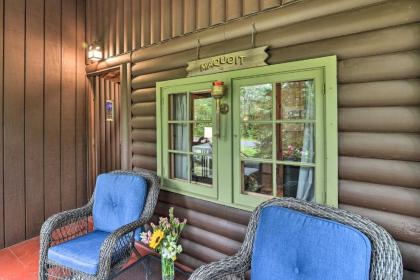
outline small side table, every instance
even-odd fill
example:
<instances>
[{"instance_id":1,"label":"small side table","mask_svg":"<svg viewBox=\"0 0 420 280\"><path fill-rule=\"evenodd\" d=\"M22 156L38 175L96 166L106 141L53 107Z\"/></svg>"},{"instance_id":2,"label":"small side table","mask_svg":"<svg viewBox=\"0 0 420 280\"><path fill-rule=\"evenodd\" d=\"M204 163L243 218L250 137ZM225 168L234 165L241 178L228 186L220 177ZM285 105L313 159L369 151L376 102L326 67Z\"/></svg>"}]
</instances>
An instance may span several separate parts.
<instances>
[{"instance_id":1,"label":"small side table","mask_svg":"<svg viewBox=\"0 0 420 280\"><path fill-rule=\"evenodd\" d=\"M161 280L161 259L154 255L148 255L141 258L117 274L111 279L115 280ZM180 269L175 266L175 280L187 280L191 274Z\"/></svg>"}]
</instances>

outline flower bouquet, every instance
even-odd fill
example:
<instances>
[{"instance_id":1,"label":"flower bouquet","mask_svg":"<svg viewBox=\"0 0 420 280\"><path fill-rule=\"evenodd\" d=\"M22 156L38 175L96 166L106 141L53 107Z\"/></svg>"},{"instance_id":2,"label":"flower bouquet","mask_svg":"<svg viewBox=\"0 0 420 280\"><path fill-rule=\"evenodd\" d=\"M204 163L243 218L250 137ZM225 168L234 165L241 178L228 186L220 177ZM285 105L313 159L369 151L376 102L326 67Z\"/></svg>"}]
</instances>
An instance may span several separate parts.
<instances>
[{"instance_id":1,"label":"flower bouquet","mask_svg":"<svg viewBox=\"0 0 420 280\"><path fill-rule=\"evenodd\" d=\"M174 279L174 262L176 259L177 254L182 253L182 246L178 244L181 233L186 224L186 218L181 223L179 219L174 217L173 210L173 206L169 210L169 219L165 217L160 217L158 225L151 223L152 231L143 232L141 235L141 241L161 255L162 269L162 280L170 280Z\"/></svg>"},{"instance_id":2,"label":"flower bouquet","mask_svg":"<svg viewBox=\"0 0 420 280\"><path fill-rule=\"evenodd\" d=\"M300 161L303 154L303 152L301 148L296 147L292 145L288 145L288 147L287 151L283 151L283 158L288 159L286 160L296 161Z\"/></svg>"}]
</instances>

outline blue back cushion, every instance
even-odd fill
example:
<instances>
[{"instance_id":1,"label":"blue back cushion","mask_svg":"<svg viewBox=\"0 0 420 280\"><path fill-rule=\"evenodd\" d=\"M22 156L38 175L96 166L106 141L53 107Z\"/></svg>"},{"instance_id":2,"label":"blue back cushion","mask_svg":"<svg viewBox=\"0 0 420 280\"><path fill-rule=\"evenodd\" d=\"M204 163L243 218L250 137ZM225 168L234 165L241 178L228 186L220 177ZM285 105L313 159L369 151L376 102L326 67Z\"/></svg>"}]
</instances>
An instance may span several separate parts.
<instances>
[{"instance_id":1,"label":"blue back cushion","mask_svg":"<svg viewBox=\"0 0 420 280\"><path fill-rule=\"evenodd\" d=\"M127 174L117 174L110 173L106 174L102 174L98 176L95 191L95 196L93 208L94 229L106 232L112 232L124 225L131 223L139 218L143 210L147 193L147 184L144 178L138 176Z\"/></svg>"},{"instance_id":2,"label":"blue back cushion","mask_svg":"<svg viewBox=\"0 0 420 280\"><path fill-rule=\"evenodd\" d=\"M292 280L296 279L315 280L334 280L338 279L359 280L369 279L371 248L370 242L364 234L354 228L332 221L312 216L296 211L276 206L269 206L262 210L254 242L251 267L251 280L258 280L285 279Z\"/></svg>"}]
</instances>

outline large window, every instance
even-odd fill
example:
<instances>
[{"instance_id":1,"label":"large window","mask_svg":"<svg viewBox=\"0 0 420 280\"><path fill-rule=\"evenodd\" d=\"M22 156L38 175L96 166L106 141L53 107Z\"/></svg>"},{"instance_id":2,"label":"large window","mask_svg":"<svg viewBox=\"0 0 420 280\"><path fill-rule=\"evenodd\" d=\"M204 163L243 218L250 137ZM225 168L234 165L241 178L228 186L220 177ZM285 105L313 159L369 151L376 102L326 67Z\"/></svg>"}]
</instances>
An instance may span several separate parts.
<instances>
[{"instance_id":1,"label":"large window","mask_svg":"<svg viewBox=\"0 0 420 280\"><path fill-rule=\"evenodd\" d=\"M304 61L268 66L163 82L157 83L158 105L158 172L162 179L164 189L213 201L245 209L251 209L263 201L273 197L291 197L333 205L337 205L337 132L336 61L335 57L329 57ZM225 94L221 101L229 110L220 116L220 135L216 134L216 100L211 96L212 84L215 80L222 80L226 86Z\"/></svg>"}]
</instances>

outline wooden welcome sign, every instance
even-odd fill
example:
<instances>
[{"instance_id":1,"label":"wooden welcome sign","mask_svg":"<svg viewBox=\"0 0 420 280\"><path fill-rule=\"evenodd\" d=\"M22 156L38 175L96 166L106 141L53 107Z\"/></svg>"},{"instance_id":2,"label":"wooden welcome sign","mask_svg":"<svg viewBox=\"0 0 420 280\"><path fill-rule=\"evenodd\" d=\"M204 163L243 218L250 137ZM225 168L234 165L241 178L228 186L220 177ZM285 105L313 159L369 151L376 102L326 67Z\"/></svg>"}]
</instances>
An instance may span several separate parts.
<instances>
[{"instance_id":1,"label":"wooden welcome sign","mask_svg":"<svg viewBox=\"0 0 420 280\"><path fill-rule=\"evenodd\" d=\"M187 68L188 76L195 76L227 71L254 67L267 65L266 60L268 57L267 51L266 53L267 46L260 47L221 55L189 62Z\"/></svg>"}]
</instances>

